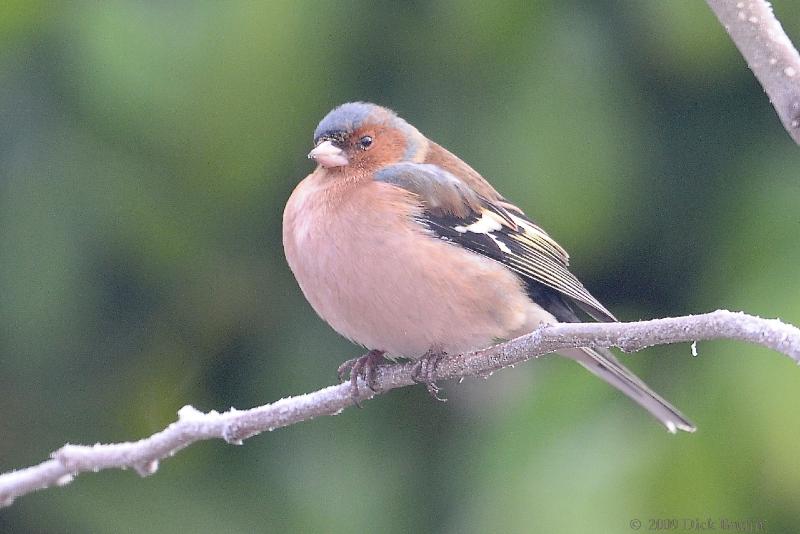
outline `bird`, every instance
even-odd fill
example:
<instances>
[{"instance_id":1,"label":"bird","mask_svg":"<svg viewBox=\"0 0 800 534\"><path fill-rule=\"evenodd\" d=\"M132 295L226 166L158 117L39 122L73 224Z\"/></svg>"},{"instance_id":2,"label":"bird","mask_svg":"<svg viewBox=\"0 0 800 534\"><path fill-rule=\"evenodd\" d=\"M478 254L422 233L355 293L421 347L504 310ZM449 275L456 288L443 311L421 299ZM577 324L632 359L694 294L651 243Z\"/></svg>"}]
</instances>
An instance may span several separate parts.
<instances>
[{"instance_id":1,"label":"bird","mask_svg":"<svg viewBox=\"0 0 800 534\"><path fill-rule=\"evenodd\" d=\"M372 388L376 367L398 358L424 363L414 375L438 398L431 372L441 355L470 352L529 333L543 325L580 321L578 311L604 323L618 320L584 286L570 270L567 251L517 206L501 195L481 174L388 108L365 102L350 102L334 108L318 123L309 156L317 168L297 185L288 200L283 213L283 243L286 260L302 292L317 314L342 336L370 351L364 356L345 362L339 369L340 380L349 370L354 396L358 395L357 376L362 376ZM581 348L559 351L631 398L674 434L679 430L692 433L697 428L677 409L660 396L605 349Z\"/></svg>"}]
</instances>

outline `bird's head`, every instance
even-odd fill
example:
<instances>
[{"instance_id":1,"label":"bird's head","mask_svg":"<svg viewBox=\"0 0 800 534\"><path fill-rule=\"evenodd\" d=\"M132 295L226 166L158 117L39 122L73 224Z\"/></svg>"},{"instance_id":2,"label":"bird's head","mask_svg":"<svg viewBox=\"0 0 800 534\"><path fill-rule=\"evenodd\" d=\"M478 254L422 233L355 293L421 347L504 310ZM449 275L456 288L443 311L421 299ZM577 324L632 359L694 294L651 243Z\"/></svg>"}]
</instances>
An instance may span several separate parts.
<instances>
[{"instance_id":1,"label":"bird's head","mask_svg":"<svg viewBox=\"0 0 800 534\"><path fill-rule=\"evenodd\" d=\"M418 161L427 149L427 139L412 126L389 109L370 103L357 102L344 104L334 109L325 116L319 124L314 134L314 148L307 156L325 168L356 169L363 171L372 171L385 165L407 161Z\"/></svg>"}]
</instances>

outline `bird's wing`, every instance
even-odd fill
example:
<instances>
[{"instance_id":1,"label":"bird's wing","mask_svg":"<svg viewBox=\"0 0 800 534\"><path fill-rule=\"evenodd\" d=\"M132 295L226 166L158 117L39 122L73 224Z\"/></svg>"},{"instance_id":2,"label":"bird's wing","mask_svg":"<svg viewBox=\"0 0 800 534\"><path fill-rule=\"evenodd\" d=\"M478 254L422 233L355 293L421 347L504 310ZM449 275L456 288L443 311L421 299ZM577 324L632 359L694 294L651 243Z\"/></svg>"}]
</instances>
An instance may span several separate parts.
<instances>
[{"instance_id":1,"label":"bird's wing","mask_svg":"<svg viewBox=\"0 0 800 534\"><path fill-rule=\"evenodd\" d=\"M407 190L418 196L422 209L417 221L438 237L502 263L522 277L534 294L540 294L547 287L569 298L590 315L599 321L616 321L615 317L589 293L579 280L568 270L568 253L542 229L527 218L520 209L504 200L491 201L475 192L452 174L436 165L419 163L400 163L385 167L376 173L375 179Z\"/></svg>"}]
</instances>

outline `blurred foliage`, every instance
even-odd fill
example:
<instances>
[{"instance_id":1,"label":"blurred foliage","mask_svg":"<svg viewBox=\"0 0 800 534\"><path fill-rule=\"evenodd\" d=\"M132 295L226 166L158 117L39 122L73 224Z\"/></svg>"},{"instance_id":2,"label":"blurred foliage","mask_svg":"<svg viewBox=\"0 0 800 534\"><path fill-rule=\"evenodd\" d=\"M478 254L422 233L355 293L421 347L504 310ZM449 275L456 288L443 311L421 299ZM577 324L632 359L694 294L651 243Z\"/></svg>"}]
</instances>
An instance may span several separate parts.
<instances>
[{"instance_id":1,"label":"blurred foliage","mask_svg":"<svg viewBox=\"0 0 800 534\"><path fill-rule=\"evenodd\" d=\"M64 442L86 443L140 438L169 423L184 403L203 409L244 408L330 384L338 363L360 353L321 322L305 302L282 257L280 223L283 204L296 183L313 168L305 158L317 120L338 103L360 99L388 105L480 170L572 251L574 269L600 299L625 320L732 308L800 323L800 156L728 37L702 2L579 1L486 3L444 0L436 2L6 2L0 12L0 471L39 462ZM800 466L793 446L800 440L800 373L788 359L751 345L701 342L697 359L685 345L652 349L624 360L700 425L696 435L669 436L638 407L568 361L545 359L481 380L445 384L450 403L434 403L421 387L393 392L357 409L258 437L238 448L219 443L198 444L166 463L146 481L124 471L82 476L71 486L26 497L0 513L1 532L281 532L285 531L624 532L633 518L716 518L764 520L770 532L790 532L799 522ZM776 7L789 34L800 40L800 9L787 2Z\"/></svg>"}]
</instances>

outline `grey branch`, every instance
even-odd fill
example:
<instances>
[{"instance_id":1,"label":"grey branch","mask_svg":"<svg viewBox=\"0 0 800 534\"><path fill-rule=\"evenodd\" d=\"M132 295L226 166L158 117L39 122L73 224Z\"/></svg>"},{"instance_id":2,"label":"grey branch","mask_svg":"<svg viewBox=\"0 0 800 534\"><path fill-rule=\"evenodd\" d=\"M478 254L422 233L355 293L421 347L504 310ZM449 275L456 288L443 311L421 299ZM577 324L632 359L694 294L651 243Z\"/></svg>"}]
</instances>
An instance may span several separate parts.
<instances>
[{"instance_id":1,"label":"grey branch","mask_svg":"<svg viewBox=\"0 0 800 534\"><path fill-rule=\"evenodd\" d=\"M354 404L349 383L329 387L310 393L282 399L270 404L250 409L203 413L187 405L178 412L178 420L163 430L139 441L88 446L68 444L51 454L51 459L39 464L0 475L0 507L11 505L17 497L48 487L67 485L79 473L115 468L136 470L142 477L155 473L160 461L201 440L220 439L237 445L252 436L324 415L333 415ZM782 353L800 364L800 329L776 319L765 319L738 312L720 310L706 314L627 323L565 323L543 327L529 334L483 350L463 355L448 355L441 360L434 373L436 381L469 376L485 376L497 370L561 349L579 347L617 347L628 352L662 344L719 339L739 340L761 345ZM413 384L411 363L380 366L377 373L376 384L379 393ZM358 401L363 402L376 395L360 380Z\"/></svg>"},{"instance_id":2,"label":"grey branch","mask_svg":"<svg viewBox=\"0 0 800 534\"><path fill-rule=\"evenodd\" d=\"M796 143L800 145L800 55L776 18L769 3L764 0L706 0L709 5L730 36L769 97L785 128Z\"/></svg>"}]
</instances>

